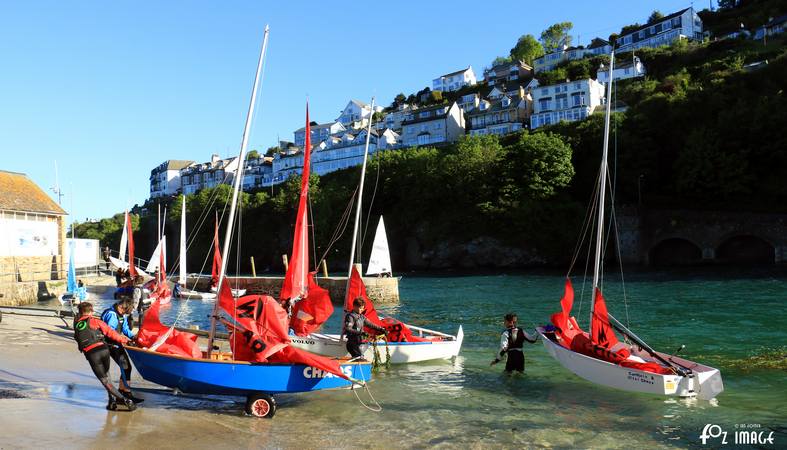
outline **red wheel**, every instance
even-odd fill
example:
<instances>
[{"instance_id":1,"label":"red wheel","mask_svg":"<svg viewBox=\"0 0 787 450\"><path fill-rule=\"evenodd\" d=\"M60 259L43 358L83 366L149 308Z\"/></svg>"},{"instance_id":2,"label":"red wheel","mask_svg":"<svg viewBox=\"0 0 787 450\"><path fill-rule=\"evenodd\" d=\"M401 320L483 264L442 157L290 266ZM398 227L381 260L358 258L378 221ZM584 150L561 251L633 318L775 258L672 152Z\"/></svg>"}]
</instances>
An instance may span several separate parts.
<instances>
[{"instance_id":1,"label":"red wheel","mask_svg":"<svg viewBox=\"0 0 787 450\"><path fill-rule=\"evenodd\" d=\"M270 418L275 414L276 408L276 403L272 396L264 393L256 393L248 396L245 409L246 413L255 417Z\"/></svg>"}]
</instances>

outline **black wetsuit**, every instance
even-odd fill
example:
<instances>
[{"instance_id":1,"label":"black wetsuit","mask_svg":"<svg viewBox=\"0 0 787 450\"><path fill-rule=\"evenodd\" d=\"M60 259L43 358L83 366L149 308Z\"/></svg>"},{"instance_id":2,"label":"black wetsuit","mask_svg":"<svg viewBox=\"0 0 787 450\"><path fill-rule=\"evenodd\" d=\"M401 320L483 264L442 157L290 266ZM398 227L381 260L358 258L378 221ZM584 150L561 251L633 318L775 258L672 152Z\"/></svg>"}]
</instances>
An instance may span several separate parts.
<instances>
[{"instance_id":1,"label":"black wetsuit","mask_svg":"<svg viewBox=\"0 0 787 450\"><path fill-rule=\"evenodd\" d=\"M130 382L132 370L132 366L126 350L120 344L109 342L108 347L109 353L112 359L117 363L121 370L126 386L130 387ZM110 326L114 325L114 331L129 338L134 338L127 323L125 316L117 312L114 306L102 312L102 320Z\"/></svg>"},{"instance_id":2,"label":"black wetsuit","mask_svg":"<svg viewBox=\"0 0 787 450\"><path fill-rule=\"evenodd\" d=\"M74 319L74 337L77 342L79 350L83 352L94 373L108 393L110 406L116 402L126 403L124 396L109 380L110 358L110 352L104 339L119 343L128 341L127 339L113 330L104 322L89 315L85 315Z\"/></svg>"},{"instance_id":3,"label":"black wetsuit","mask_svg":"<svg viewBox=\"0 0 787 450\"><path fill-rule=\"evenodd\" d=\"M368 327L378 331L384 333L385 329L369 321L363 314L352 311L345 314L344 327L344 332L347 337L346 349L350 354L352 358L362 357L363 353L360 348L362 342L364 331L364 327Z\"/></svg>"},{"instance_id":4,"label":"black wetsuit","mask_svg":"<svg viewBox=\"0 0 787 450\"><path fill-rule=\"evenodd\" d=\"M506 364L505 371L509 373L514 371L523 372L525 367L524 355L522 350L525 339L531 343L537 342L519 327L511 327L504 330L501 336L501 349L499 355L501 357L506 356Z\"/></svg>"}]
</instances>

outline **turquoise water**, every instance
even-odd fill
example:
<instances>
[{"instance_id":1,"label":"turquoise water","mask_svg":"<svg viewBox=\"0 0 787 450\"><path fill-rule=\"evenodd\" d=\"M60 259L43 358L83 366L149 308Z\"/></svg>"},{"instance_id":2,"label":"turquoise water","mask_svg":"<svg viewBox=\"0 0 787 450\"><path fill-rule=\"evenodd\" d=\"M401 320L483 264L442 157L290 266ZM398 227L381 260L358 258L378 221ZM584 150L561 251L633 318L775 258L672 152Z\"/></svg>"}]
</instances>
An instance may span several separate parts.
<instances>
[{"instance_id":1,"label":"turquoise water","mask_svg":"<svg viewBox=\"0 0 787 450\"><path fill-rule=\"evenodd\" d=\"M721 369L726 390L713 402L684 400L624 392L591 384L568 372L548 355L540 342L525 348L527 367L525 376L502 376L502 365L489 367L499 341L502 315L511 310L519 315L520 325L529 329L548 320L549 315L557 310L563 286L562 276L533 274L453 277L404 277L400 284L401 305L379 309L409 323L451 333L462 323L466 335L459 359L392 367L377 374L370 390L384 410L375 414L361 407L349 391L328 392L280 397L280 411L271 423L266 445L297 446L299 437L276 432L309 423L306 435L313 435L329 446L353 446L358 435L373 446L412 447L450 446L491 447L551 446L640 448L700 446L699 435L706 424L717 424L732 432L736 424L749 424L776 431L776 441L787 446L787 370L758 368L753 358L767 348L787 348L787 321L783 309L787 296L787 276L762 274L748 276L732 271L726 273L709 272L678 276L662 273L635 274L626 279L627 309L623 303L621 283L606 283L605 294L610 310L625 324L627 315L632 329L655 348L670 353L685 343L683 356ZM210 303L187 302L181 322L206 324ZM589 289L582 294L582 279L573 279L577 296L574 312L584 328L587 322ZM236 423L239 404L231 404L220 420ZM163 315L164 321L172 320L182 304L176 302ZM327 328L338 328L338 316Z\"/></svg>"}]
</instances>

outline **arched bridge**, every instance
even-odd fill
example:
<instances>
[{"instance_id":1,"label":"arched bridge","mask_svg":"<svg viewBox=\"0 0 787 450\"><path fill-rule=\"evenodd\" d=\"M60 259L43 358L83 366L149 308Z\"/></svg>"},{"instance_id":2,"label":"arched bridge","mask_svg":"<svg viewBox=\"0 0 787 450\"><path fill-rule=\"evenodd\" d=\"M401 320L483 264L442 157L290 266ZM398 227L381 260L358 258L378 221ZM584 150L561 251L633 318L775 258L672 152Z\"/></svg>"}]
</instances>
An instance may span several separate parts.
<instances>
[{"instance_id":1,"label":"arched bridge","mask_svg":"<svg viewBox=\"0 0 787 450\"><path fill-rule=\"evenodd\" d=\"M668 210L640 210L624 208L618 212L621 258L628 263L637 263L655 266L708 264L766 264L787 263L787 214L738 213L732 212Z\"/></svg>"}]
</instances>

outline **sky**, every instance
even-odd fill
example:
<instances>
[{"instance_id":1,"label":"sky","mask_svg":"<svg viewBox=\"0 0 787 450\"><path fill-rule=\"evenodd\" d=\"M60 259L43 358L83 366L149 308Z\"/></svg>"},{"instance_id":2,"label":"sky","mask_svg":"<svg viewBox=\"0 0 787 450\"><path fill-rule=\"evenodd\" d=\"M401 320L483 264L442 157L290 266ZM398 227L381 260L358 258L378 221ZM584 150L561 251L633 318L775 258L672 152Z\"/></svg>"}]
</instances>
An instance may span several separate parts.
<instances>
[{"instance_id":1,"label":"sky","mask_svg":"<svg viewBox=\"0 0 787 450\"><path fill-rule=\"evenodd\" d=\"M384 2L262 1L138 0L88 1L0 0L0 169L24 173L56 199L50 188L58 183L64 195L61 206L79 221L109 216L148 198L150 171L167 159L207 161L213 153L226 157L238 154L264 27L270 24L270 36L261 93L248 147L263 151L281 140L293 140L293 131L304 125L305 103L309 99L311 119L321 123L334 120L350 99L389 105L397 93L417 93L439 75L472 66L478 77L496 56L505 55L523 33L537 36L553 22L572 21L574 44L588 44L595 35L604 38L628 24L645 21L653 9L668 14L693 5L687 0L630 1L616 0L541 2L523 0L482 3L460 0L450 2L401 0ZM709 7L708 2L696 2L697 10Z\"/></svg>"}]
</instances>

